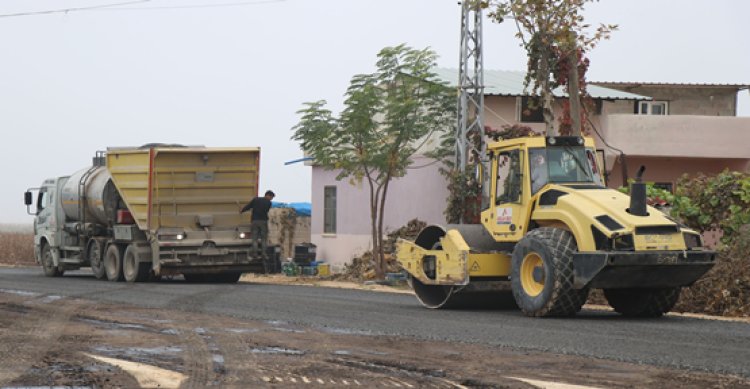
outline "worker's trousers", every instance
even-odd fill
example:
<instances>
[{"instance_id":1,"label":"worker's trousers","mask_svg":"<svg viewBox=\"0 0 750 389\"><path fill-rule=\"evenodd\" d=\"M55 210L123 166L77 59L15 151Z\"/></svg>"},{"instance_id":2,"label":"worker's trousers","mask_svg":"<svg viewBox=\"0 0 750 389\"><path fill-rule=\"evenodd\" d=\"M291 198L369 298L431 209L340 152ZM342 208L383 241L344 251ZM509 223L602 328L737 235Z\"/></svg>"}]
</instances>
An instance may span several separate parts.
<instances>
[{"instance_id":1,"label":"worker's trousers","mask_svg":"<svg viewBox=\"0 0 750 389\"><path fill-rule=\"evenodd\" d=\"M251 252L253 257L257 257L259 256L267 260L267 248L268 226L268 220L256 220L251 222L251 237L252 243ZM262 251L258 254L258 240L260 240L260 244Z\"/></svg>"}]
</instances>

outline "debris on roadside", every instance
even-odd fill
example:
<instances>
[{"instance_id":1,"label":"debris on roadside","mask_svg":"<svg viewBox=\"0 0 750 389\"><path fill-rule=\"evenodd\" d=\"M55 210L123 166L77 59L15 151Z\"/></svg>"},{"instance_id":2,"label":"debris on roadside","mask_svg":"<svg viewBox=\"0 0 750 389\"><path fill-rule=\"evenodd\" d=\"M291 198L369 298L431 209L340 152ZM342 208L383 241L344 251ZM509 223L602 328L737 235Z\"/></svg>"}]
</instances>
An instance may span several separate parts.
<instances>
[{"instance_id":1,"label":"debris on roadside","mask_svg":"<svg viewBox=\"0 0 750 389\"><path fill-rule=\"evenodd\" d=\"M419 219L413 219L404 226L389 233L383 243L386 266L385 270L386 274L392 274L401 273L402 270L395 258L395 251L396 243L399 238L410 240L414 240L418 234L427 224ZM375 262L374 264L373 255L371 251L367 251L357 257L353 258L350 264L345 265L343 273L334 277L334 279L363 281L376 279ZM404 282L394 279L388 282L395 283Z\"/></svg>"}]
</instances>

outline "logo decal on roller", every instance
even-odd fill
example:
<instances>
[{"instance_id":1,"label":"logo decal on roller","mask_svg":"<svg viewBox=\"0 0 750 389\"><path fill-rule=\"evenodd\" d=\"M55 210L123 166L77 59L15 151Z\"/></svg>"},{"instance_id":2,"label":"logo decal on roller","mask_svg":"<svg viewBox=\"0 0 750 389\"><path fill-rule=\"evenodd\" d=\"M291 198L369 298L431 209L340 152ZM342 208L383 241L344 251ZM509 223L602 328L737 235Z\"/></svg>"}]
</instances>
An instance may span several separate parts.
<instances>
[{"instance_id":1,"label":"logo decal on roller","mask_svg":"<svg viewBox=\"0 0 750 389\"><path fill-rule=\"evenodd\" d=\"M496 209L497 215L496 223L497 225L501 225L512 224L512 208L508 207L504 207L506 208L498 208Z\"/></svg>"}]
</instances>

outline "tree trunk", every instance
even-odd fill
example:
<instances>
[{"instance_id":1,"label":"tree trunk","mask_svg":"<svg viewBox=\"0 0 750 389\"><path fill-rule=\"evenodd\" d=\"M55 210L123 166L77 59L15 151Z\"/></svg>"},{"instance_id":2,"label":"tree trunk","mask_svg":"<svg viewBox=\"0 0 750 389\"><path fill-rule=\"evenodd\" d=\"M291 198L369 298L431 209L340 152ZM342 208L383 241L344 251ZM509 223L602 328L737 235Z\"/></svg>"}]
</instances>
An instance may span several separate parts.
<instances>
[{"instance_id":1,"label":"tree trunk","mask_svg":"<svg viewBox=\"0 0 750 389\"><path fill-rule=\"evenodd\" d=\"M372 179L368 176L368 181L370 188L370 205L371 227L372 251L372 261L373 259L376 274L380 273L379 264L376 253L377 253L379 249L377 235L377 208L379 193L379 189L375 190Z\"/></svg>"},{"instance_id":2,"label":"tree trunk","mask_svg":"<svg viewBox=\"0 0 750 389\"><path fill-rule=\"evenodd\" d=\"M383 245L383 234L384 212L387 191L391 177L390 172L386 177L383 184L383 188L380 199L380 205L378 215L379 218L378 223L377 236L379 241L377 255L378 268L379 270L377 274L379 279L384 279L386 267Z\"/></svg>"},{"instance_id":3,"label":"tree trunk","mask_svg":"<svg viewBox=\"0 0 750 389\"><path fill-rule=\"evenodd\" d=\"M542 105L543 114L545 125L545 136L554 136L558 135L555 130L554 125L554 117L552 105L553 105L553 95L550 86L550 82L549 55L545 50L541 55L539 62L540 66L538 73L538 77L540 78Z\"/></svg>"},{"instance_id":4,"label":"tree trunk","mask_svg":"<svg viewBox=\"0 0 750 389\"><path fill-rule=\"evenodd\" d=\"M571 135L576 136L580 136L582 132L581 113L581 106L580 91L578 67L578 50L574 47L568 54L569 67L568 82L568 87L570 114L572 122Z\"/></svg>"}]
</instances>

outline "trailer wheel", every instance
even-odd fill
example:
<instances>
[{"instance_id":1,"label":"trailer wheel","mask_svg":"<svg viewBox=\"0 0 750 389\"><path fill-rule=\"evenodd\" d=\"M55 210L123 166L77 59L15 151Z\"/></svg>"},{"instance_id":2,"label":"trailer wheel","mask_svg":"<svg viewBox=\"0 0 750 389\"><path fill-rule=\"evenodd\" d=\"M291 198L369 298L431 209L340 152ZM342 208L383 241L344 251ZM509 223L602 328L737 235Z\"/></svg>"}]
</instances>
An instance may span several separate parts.
<instances>
[{"instance_id":1,"label":"trailer wheel","mask_svg":"<svg viewBox=\"0 0 750 389\"><path fill-rule=\"evenodd\" d=\"M106 276L105 268L103 262L102 249L102 245L99 240L92 239L89 244L87 252L87 256L92 272L96 279L100 280L105 278Z\"/></svg>"},{"instance_id":2,"label":"trailer wheel","mask_svg":"<svg viewBox=\"0 0 750 389\"><path fill-rule=\"evenodd\" d=\"M183 274L184 277L186 282L193 283L204 283L208 281L209 280L207 275L203 274L199 274L187 273L188 274Z\"/></svg>"},{"instance_id":3,"label":"trailer wheel","mask_svg":"<svg viewBox=\"0 0 750 389\"><path fill-rule=\"evenodd\" d=\"M148 263L140 261L140 257L137 246L131 244L126 247L123 259L123 275L126 282L142 282L148 280L150 267L149 269Z\"/></svg>"},{"instance_id":4,"label":"trailer wheel","mask_svg":"<svg viewBox=\"0 0 750 389\"><path fill-rule=\"evenodd\" d=\"M42 246L41 251L41 262L42 266L45 276L50 277L57 277L62 276L64 272L59 269L54 263L54 260L51 248L48 243L44 242Z\"/></svg>"},{"instance_id":5,"label":"trailer wheel","mask_svg":"<svg viewBox=\"0 0 750 389\"><path fill-rule=\"evenodd\" d=\"M525 315L538 317L551 316L571 316L579 311L585 302L588 295L588 288L578 290L574 288L573 254L577 251L577 246L572 234L564 229L543 227L530 231L514 248L512 259L511 284L514 297L518 305Z\"/></svg>"},{"instance_id":6,"label":"trailer wheel","mask_svg":"<svg viewBox=\"0 0 750 389\"><path fill-rule=\"evenodd\" d=\"M659 317L668 312L674 307L678 300L681 290L680 286L675 288L645 289L604 289L604 294L610 306L617 312L625 316L632 317Z\"/></svg>"},{"instance_id":7,"label":"trailer wheel","mask_svg":"<svg viewBox=\"0 0 750 389\"><path fill-rule=\"evenodd\" d=\"M232 272L230 273L223 273L215 275L214 276L213 280L214 282L223 283L237 283L241 277L242 273L238 272Z\"/></svg>"},{"instance_id":8,"label":"trailer wheel","mask_svg":"<svg viewBox=\"0 0 750 389\"><path fill-rule=\"evenodd\" d=\"M122 263L123 251L119 245L115 244L110 244L107 249L105 254L104 261L105 272L108 280L113 282L122 281L123 279Z\"/></svg>"}]
</instances>

